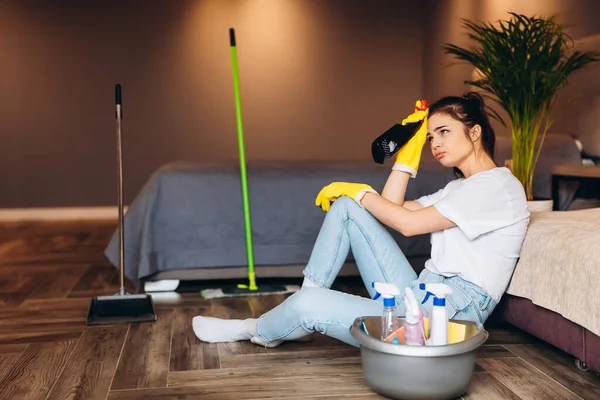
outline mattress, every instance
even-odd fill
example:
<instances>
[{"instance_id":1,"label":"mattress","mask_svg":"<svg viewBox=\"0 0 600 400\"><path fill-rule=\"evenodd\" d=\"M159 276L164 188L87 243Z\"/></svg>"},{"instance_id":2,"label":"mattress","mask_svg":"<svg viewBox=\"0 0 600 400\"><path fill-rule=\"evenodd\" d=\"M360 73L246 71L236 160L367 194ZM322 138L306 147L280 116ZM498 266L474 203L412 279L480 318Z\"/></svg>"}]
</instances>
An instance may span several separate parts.
<instances>
[{"instance_id":1,"label":"mattress","mask_svg":"<svg viewBox=\"0 0 600 400\"><path fill-rule=\"evenodd\" d=\"M141 280L159 272L197 268L246 267L247 260L244 221L239 170L236 164L210 164L178 162L166 165L155 172L129 207L124 219L125 276L134 282ZM306 264L326 213L314 205L315 197L321 188L333 181L348 181L366 183L381 191L389 172L389 167L364 162L332 163L249 163L247 167L254 260L256 265L284 266ZM447 171L423 173L423 179L410 182L408 196L417 197L440 188L453 178L452 173ZM429 239L425 235L407 238L389 229L408 257L428 254L430 249ZM110 261L116 265L118 253L118 238L114 234L105 252Z\"/></svg>"},{"instance_id":2,"label":"mattress","mask_svg":"<svg viewBox=\"0 0 600 400\"><path fill-rule=\"evenodd\" d=\"M247 267L247 259L239 167L237 163L174 162L163 166L153 173L128 208L124 221L124 273L129 280L137 284L158 274L197 269L242 268ZM315 197L322 187L334 181L342 181L366 183L380 191L389 175L391 164L381 165L369 161L341 162L249 162L247 167L254 259L256 267L281 267L306 264L326 213L314 205ZM536 196L550 197L551 189L549 172L553 163L580 163L581 159L574 140L562 136L546 140L546 147L536 177ZM439 190L455 177L450 169L442 167L425 149L417 177L409 181L406 199L413 199ZM388 229L408 258L425 257L430 253L430 235L405 237L392 230ZM118 238L116 230L104 252L113 265L118 265ZM510 154L510 142L500 138L497 142L497 159L500 165ZM354 261L350 253L348 262ZM208 275L218 278L217 273Z\"/></svg>"},{"instance_id":3,"label":"mattress","mask_svg":"<svg viewBox=\"0 0 600 400\"><path fill-rule=\"evenodd\" d=\"M507 289L506 293L531 300L534 304L552 311L600 336L600 297L597 292L597 282L600 282L600 261L597 248L600 237L600 208L572 211L533 213L528 230L515 271Z\"/></svg>"}]
</instances>

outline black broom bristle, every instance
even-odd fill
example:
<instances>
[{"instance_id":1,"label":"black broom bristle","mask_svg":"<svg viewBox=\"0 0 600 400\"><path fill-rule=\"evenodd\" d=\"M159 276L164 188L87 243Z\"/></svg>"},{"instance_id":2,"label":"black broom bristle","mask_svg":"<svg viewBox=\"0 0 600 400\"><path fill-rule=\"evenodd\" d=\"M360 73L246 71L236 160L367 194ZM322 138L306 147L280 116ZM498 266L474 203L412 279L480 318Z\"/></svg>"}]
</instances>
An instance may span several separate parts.
<instances>
[{"instance_id":1,"label":"black broom bristle","mask_svg":"<svg viewBox=\"0 0 600 400\"><path fill-rule=\"evenodd\" d=\"M87 325L101 325L136 322L153 322L157 320L157 317L152 299L149 295L143 294L139 295L111 296L100 296L96 297L92 300L87 318Z\"/></svg>"}]
</instances>

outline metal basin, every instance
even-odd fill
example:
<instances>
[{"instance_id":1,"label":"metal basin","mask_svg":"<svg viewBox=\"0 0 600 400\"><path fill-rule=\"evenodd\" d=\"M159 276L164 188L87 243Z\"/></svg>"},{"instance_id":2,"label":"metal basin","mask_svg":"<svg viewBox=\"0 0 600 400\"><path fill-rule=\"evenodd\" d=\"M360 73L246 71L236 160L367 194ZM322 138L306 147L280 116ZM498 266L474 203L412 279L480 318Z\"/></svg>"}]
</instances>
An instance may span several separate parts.
<instances>
[{"instance_id":1,"label":"metal basin","mask_svg":"<svg viewBox=\"0 0 600 400\"><path fill-rule=\"evenodd\" d=\"M393 399L435 400L440 399L452 399L460 396L467 391L475 367L476 351L488 338L488 333L481 324L468 321L452 321L466 326L466 339L458 343L441 346L413 346L388 343L380 340L380 317L369 317L356 318L350 330L353 337L359 342L364 376L368 385L376 392ZM404 325L404 318L399 317L400 326ZM363 322L369 335L365 333L362 327Z\"/></svg>"}]
</instances>

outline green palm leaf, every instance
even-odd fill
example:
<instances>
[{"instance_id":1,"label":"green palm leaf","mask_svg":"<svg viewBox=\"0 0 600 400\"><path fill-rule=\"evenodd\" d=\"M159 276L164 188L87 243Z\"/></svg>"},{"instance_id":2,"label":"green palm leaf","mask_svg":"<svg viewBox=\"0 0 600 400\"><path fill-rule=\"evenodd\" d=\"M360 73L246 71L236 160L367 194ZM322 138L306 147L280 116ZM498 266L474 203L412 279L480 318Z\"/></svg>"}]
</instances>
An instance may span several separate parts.
<instances>
[{"instance_id":1,"label":"green palm leaf","mask_svg":"<svg viewBox=\"0 0 600 400\"><path fill-rule=\"evenodd\" d=\"M534 168L542 146L535 147L541 130L541 144L552 123L551 115L557 91L566 85L571 74L600 59L600 54L595 52L572 52L567 56L572 44L571 38L564 33L564 27L557 22L555 14L548 17L528 16L510 12L510 19L493 23L462 19L462 26L468 31L468 36L475 44L471 47L461 47L448 43L442 47L445 53L452 55L461 62L468 63L481 72L482 78L463 82L480 89L484 96L506 111L510 119L512 135L512 171L524 186L528 199L532 199L532 181ZM506 126L498 112L488 105L491 117L496 119Z\"/></svg>"}]
</instances>

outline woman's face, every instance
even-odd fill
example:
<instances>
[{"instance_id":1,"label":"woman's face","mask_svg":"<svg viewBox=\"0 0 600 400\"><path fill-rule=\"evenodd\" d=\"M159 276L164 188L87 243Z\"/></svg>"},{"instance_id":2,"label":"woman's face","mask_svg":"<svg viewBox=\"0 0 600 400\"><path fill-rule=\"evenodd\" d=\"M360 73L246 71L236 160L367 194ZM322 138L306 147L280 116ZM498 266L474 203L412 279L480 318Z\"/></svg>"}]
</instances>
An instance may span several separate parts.
<instances>
[{"instance_id":1,"label":"woman's face","mask_svg":"<svg viewBox=\"0 0 600 400\"><path fill-rule=\"evenodd\" d=\"M445 167L454 167L458 166L468 157L474 152L474 148L473 143L465 133L465 125L446 114L435 114L428 117L428 128L427 139L430 144L433 156Z\"/></svg>"}]
</instances>

